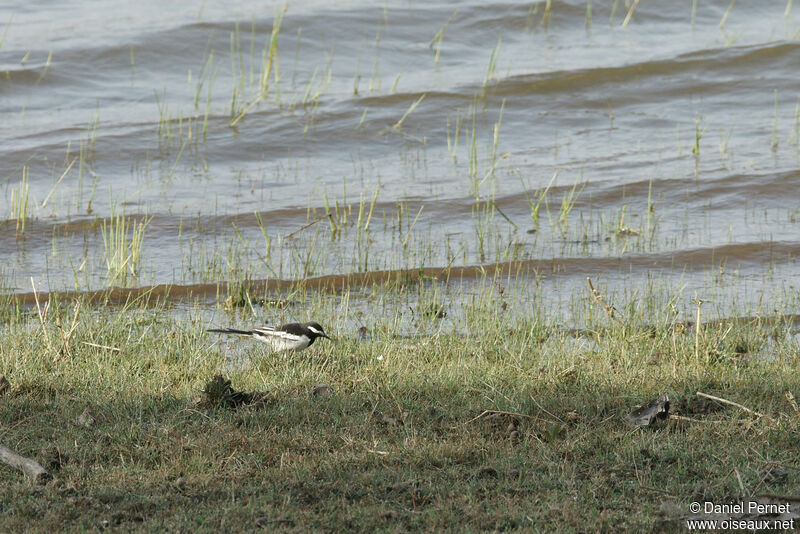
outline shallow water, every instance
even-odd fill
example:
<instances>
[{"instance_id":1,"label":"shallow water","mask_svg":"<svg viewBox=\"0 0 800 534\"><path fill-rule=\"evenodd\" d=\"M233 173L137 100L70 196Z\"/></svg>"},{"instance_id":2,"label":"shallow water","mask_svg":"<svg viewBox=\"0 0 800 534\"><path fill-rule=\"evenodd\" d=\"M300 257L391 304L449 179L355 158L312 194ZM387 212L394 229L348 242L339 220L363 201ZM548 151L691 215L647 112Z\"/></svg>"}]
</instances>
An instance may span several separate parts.
<instances>
[{"instance_id":1,"label":"shallow water","mask_svg":"<svg viewBox=\"0 0 800 534\"><path fill-rule=\"evenodd\" d=\"M650 0L639 3L627 23L625 2L592 2L589 20L586 2L523 3L307 2L287 4L266 95L259 89L273 25L284 4L255 7L249 2L117 2L0 7L0 22L6 27L0 50L0 253L5 284L12 293L39 290L93 290L111 285L210 284L239 277L287 279L382 270L472 266L520 261L535 280L535 298L557 308L569 320L565 304L590 275L606 294L626 295L648 285L679 288L688 305L695 296L716 302L717 312L795 312L800 248L800 136L798 132L798 15L784 1L735 4L723 1L663 6ZM136 273L109 275L102 229L112 213L130 215L146 226ZM13 202L24 188L23 173L29 189L26 229L21 235ZM338 205L338 234L326 218L291 235ZM542 194L538 222L530 209ZM575 185L572 209L561 210ZM369 228L364 227L373 197L375 202ZM433 40L446 23L440 43Z\"/></svg>"}]
</instances>

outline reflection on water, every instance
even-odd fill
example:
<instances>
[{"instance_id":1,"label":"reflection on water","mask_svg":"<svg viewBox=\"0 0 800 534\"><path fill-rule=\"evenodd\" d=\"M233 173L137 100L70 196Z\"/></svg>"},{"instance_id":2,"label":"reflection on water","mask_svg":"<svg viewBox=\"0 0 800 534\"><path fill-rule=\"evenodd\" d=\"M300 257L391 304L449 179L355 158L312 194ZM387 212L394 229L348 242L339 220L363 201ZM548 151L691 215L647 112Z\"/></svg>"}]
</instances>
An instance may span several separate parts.
<instances>
[{"instance_id":1,"label":"reflection on water","mask_svg":"<svg viewBox=\"0 0 800 534\"><path fill-rule=\"evenodd\" d=\"M588 274L618 294L656 279L695 294L758 309L764 295L787 295L797 278L800 242L798 97L796 79L798 17L784 1L742 5L719 1L665 10L656 3L639 3L631 13L618 2L564 3L434 4L306 3L253 7L251 3L150 3L117 3L99 12L93 5L49 5L47 9L0 8L7 27L0 48L0 188L0 244L4 284L15 293L37 290L92 290L111 285L179 284L189 288L245 277L254 280L333 276L330 280L357 272L456 268L456 277L476 277L477 265L496 265L537 280L537 296L561 311ZM129 237L112 246L110 228L121 214L146 224L140 250ZM114 246L123 250L114 271L108 262Z\"/></svg>"}]
</instances>

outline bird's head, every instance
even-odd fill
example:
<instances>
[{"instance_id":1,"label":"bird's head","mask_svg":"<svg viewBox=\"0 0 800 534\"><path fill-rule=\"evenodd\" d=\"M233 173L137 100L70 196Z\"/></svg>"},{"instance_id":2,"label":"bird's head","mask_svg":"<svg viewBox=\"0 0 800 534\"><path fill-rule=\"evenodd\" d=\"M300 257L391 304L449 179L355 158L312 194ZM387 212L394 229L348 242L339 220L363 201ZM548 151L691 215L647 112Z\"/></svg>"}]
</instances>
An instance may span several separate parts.
<instances>
[{"instance_id":1,"label":"bird's head","mask_svg":"<svg viewBox=\"0 0 800 534\"><path fill-rule=\"evenodd\" d=\"M323 337L329 339L331 339L324 331L323 327L318 323L314 322L306 323L306 327L313 333L315 337Z\"/></svg>"}]
</instances>

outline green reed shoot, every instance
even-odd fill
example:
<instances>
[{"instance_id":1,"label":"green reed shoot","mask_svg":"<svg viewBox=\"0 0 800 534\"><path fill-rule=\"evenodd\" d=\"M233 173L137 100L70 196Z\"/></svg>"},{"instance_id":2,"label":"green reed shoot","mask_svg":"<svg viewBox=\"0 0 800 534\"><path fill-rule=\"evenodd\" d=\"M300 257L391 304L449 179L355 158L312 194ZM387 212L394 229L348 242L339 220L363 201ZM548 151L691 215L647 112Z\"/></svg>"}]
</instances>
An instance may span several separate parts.
<instances>
[{"instance_id":1,"label":"green reed shoot","mask_svg":"<svg viewBox=\"0 0 800 534\"><path fill-rule=\"evenodd\" d=\"M478 164L477 147L477 119L478 109L477 102L478 96L475 95L470 111L472 115L472 122L471 143L469 149L469 175L473 180L473 186L474 192L477 196L477 183L476 181Z\"/></svg>"},{"instance_id":2,"label":"green reed shoot","mask_svg":"<svg viewBox=\"0 0 800 534\"><path fill-rule=\"evenodd\" d=\"M728 131L724 139L721 140L720 145L720 154L724 162L727 157L729 142L733 131L735 126L731 126Z\"/></svg>"},{"instance_id":3,"label":"green reed shoot","mask_svg":"<svg viewBox=\"0 0 800 534\"><path fill-rule=\"evenodd\" d=\"M292 87L294 87L296 78L297 68L299 57L300 44L301 44L302 29L298 28L297 34L297 38L295 50L294 64L293 67L291 82Z\"/></svg>"},{"instance_id":4,"label":"green reed shoot","mask_svg":"<svg viewBox=\"0 0 800 534\"><path fill-rule=\"evenodd\" d=\"M87 203L86 212L87 214L91 215L93 212L92 204L94 195L96 191L99 180L99 176L90 169L89 172L94 175L94 179Z\"/></svg>"},{"instance_id":5,"label":"green reed shoot","mask_svg":"<svg viewBox=\"0 0 800 534\"><path fill-rule=\"evenodd\" d=\"M268 266L267 261L272 253L272 239L270 239L269 235L265 226L264 227L264 222L261 218L261 214L256 211L254 214L256 217L256 221L258 221L258 227L261 231L261 235L264 236L264 264Z\"/></svg>"},{"instance_id":6,"label":"green reed shoot","mask_svg":"<svg viewBox=\"0 0 800 534\"><path fill-rule=\"evenodd\" d=\"M338 198L334 202L336 217L340 222L340 226L346 228L348 221L348 206L344 205L344 201L340 207Z\"/></svg>"},{"instance_id":7,"label":"green reed shoot","mask_svg":"<svg viewBox=\"0 0 800 534\"><path fill-rule=\"evenodd\" d=\"M374 90L378 90L380 87L380 81L378 80L379 62L378 58L376 56L373 66L372 72L368 89L369 94L372 94Z\"/></svg>"},{"instance_id":8,"label":"green reed shoot","mask_svg":"<svg viewBox=\"0 0 800 534\"><path fill-rule=\"evenodd\" d=\"M95 115L91 118L87 126L87 144L89 151L93 159L96 149L97 127L99 122L100 113L99 104L98 106Z\"/></svg>"},{"instance_id":9,"label":"green reed shoot","mask_svg":"<svg viewBox=\"0 0 800 534\"><path fill-rule=\"evenodd\" d=\"M205 53L204 54L204 58L201 69L197 77L198 81L196 86L194 100L194 105L195 109L199 109L199 102L200 94L205 83L208 71L213 67L214 61L214 52L211 47L214 35L213 30L209 36ZM189 71L189 80L191 83L191 71Z\"/></svg>"},{"instance_id":10,"label":"green reed shoot","mask_svg":"<svg viewBox=\"0 0 800 534\"><path fill-rule=\"evenodd\" d=\"M116 283L126 284L128 271L134 277L138 276L138 268L141 257L142 246L146 229L152 217L147 217L138 221L123 214L116 214L115 205L112 201L110 217L103 221L101 231L103 239L109 285Z\"/></svg>"},{"instance_id":11,"label":"green reed shoot","mask_svg":"<svg viewBox=\"0 0 800 534\"><path fill-rule=\"evenodd\" d=\"M493 131L493 143L491 157L491 165L480 184L482 184L490 177L494 176L497 164L497 151L499 143L499 137L506 100L507 99L503 99L498 120L494 126Z\"/></svg>"},{"instance_id":12,"label":"green reed shoot","mask_svg":"<svg viewBox=\"0 0 800 534\"><path fill-rule=\"evenodd\" d=\"M548 193L555 181L558 175L558 171L555 171L548 185L542 190L541 189L534 192L534 197L528 195L527 191L525 192L526 198L529 204L531 212L531 218L538 227L539 221L540 209L543 201L545 201Z\"/></svg>"},{"instance_id":13,"label":"green reed shoot","mask_svg":"<svg viewBox=\"0 0 800 534\"><path fill-rule=\"evenodd\" d=\"M279 79L278 58L278 37L284 16L288 8L288 2L276 16L273 22L273 26L271 36L269 41L268 48L265 48L261 81L261 91L264 98L268 94L269 88L269 78L273 68L273 62L275 67L274 81L277 85Z\"/></svg>"},{"instance_id":14,"label":"green reed shoot","mask_svg":"<svg viewBox=\"0 0 800 534\"><path fill-rule=\"evenodd\" d=\"M327 191L323 191L323 203L325 208L325 212L330 214L328 218L329 223L331 232L331 239L336 239L341 233L342 227L341 229L340 221L338 215L338 204L336 207L335 211L332 211L327 193Z\"/></svg>"},{"instance_id":15,"label":"green reed shoot","mask_svg":"<svg viewBox=\"0 0 800 534\"><path fill-rule=\"evenodd\" d=\"M42 208L46 207L47 203L55 191L58 186L63 180L67 175L76 162L77 158L73 158L67 167L59 178L53 186L48 194L45 198L41 205L41 209Z\"/></svg>"},{"instance_id":16,"label":"green reed shoot","mask_svg":"<svg viewBox=\"0 0 800 534\"><path fill-rule=\"evenodd\" d=\"M476 198L476 201L472 208L472 215L475 222L475 228L477 240L477 248L480 262L486 262L486 249L489 232L489 228L494 212L492 208L493 201L481 201L480 198Z\"/></svg>"},{"instance_id":17,"label":"green reed shoot","mask_svg":"<svg viewBox=\"0 0 800 534\"><path fill-rule=\"evenodd\" d=\"M550 16L552 4L552 0L546 0L544 9L542 17L540 21L540 26L547 29L549 25Z\"/></svg>"},{"instance_id":18,"label":"green reed shoot","mask_svg":"<svg viewBox=\"0 0 800 534\"><path fill-rule=\"evenodd\" d=\"M623 28L627 27L640 0L634 0L630 5L629 9L623 22L622 25Z\"/></svg>"},{"instance_id":19,"label":"green reed shoot","mask_svg":"<svg viewBox=\"0 0 800 534\"><path fill-rule=\"evenodd\" d=\"M312 91L314 87L314 82L317 76L318 71L320 67L315 67L311 77L308 82L306 88L302 102L304 109L308 105L309 101L312 101Z\"/></svg>"},{"instance_id":20,"label":"green reed shoot","mask_svg":"<svg viewBox=\"0 0 800 534\"><path fill-rule=\"evenodd\" d=\"M244 87L246 79L247 78L245 73L244 64L242 53L241 38L239 27L239 22L237 18L235 25L236 56L238 60L238 68L241 86ZM250 65L252 69L252 60L253 56L251 52L251 60ZM251 50L254 45L251 41ZM235 71L232 71L232 73L235 77Z\"/></svg>"},{"instance_id":21,"label":"green reed shoot","mask_svg":"<svg viewBox=\"0 0 800 534\"><path fill-rule=\"evenodd\" d=\"M157 134L159 139L159 143L161 143L162 139L168 144L171 138L171 118L169 109L166 100L166 96L165 92L161 98L156 90L154 92L155 98L159 116L159 120L157 130Z\"/></svg>"},{"instance_id":22,"label":"green reed shoot","mask_svg":"<svg viewBox=\"0 0 800 534\"><path fill-rule=\"evenodd\" d=\"M463 124L463 119L460 108L457 111L456 119L451 142L450 121L450 117L447 118L447 135L448 151L453 162L457 164L457 149L460 136L460 132Z\"/></svg>"},{"instance_id":23,"label":"green reed shoot","mask_svg":"<svg viewBox=\"0 0 800 534\"><path fill-rule=\"evenodd\" d=\"M452 21L457 14L458 14L459 10L457 9L448 19L434 36L429 44L429 48L434 48L435 44L435 51L434 62L437 66L439 59L441 50L441 46L445 31L448 26Z\"/></svg>"},{"instance_id":24,"label":"green reed shoot","mask_svg":"<svg viewBox=\"0 0 800 534\"><path fill-rule=\"evenodd\" d=\"M26 223L29 217L29 191L28 170L28 166L23 166L22 173L22 177L18 187L11 190L11 219L14 219L16 224L16 240L25 235Z\"/></svg>"},{"instance_id":25,"label":"green reed shoot","mask_svg":"<svg viewBox=\"0 0 800 534\"><path fill-rule=\"evenodd\" d=\"M653 199L652 193L653 181L652 176L649 181L648 187L647 214L647 232L650 237L651 241L652 241L655 230L655 226L653 220L655 212L655 205Z\"/></svg>"},{"instance_id":26,"label":"green reed shoot","mask_svg":"<svg viewBox=\"0 0 800 534\"><path fill-rule=\"evenodd\" d=\"M696 156L700 156L700 142L707 129L707 126L702 124L702 119L699 113L696 113L695 122L695 142L692 149L692 153Z\"/></svg>"},{"instance_id":27,"label":"green reed shoot","mask_svg":"<svg viewBox=\"0 0 800 534\"><path fill-rule=\"evenodd\" d=\"M539 3L534 3L529 9L526 18L525 31L528 32L531 30L535 23L535 18L538 13Z\"/></svg>"},{"instance_id":28,"label":"green reed shoot","mask_svg":"<svg viewBox=\"0 0 800 534\"><path fill-rule=\"evenodd\" d=\"M578 191L578 182L576 182L571 189L563 195L562 200L559 220L562 225L566 225L569 214L572 210L581 194L584 190L588 182L584 182Z\"/></svg>"},{"instance_id":29,"label":"green reed shoot","mask_svg":"<svg viewBox=\"0 0 800 534\"><path fill-rule=\"evenodd\" d=\"M316 272L322 257L322 255L318 253L317 239L318 233L314 232L310 242L301 249L300 253L303 256L299 256L297 249L293 249L295 263L302 267L301 273L303 278L314 275Z\"/></svg>"},{"instance_id":30,"label":"green reed shoot","mask_svg":"<svg viewBox=\"0 0 800 534\"><path fill-rule=\"evenodd\" d=\"M734 6L736 2L736 0L731 0L731 1L719 24L719 29L723 29L728 18L731 13Z\"/></svg>"},{"instance_id":31,"label":"green reed shoot","mask_svg":"<svg viewBox=\"0 0 800 534\"><path fill-rule=\"evenodd\" d=\"M181 147L173 164L167 177L167 182L171 181L174 175L178 165L180 161L184 151L188 143L188 139L182 143Z\"/></svg>"},{"instance_id":32,"label":"green reed shoot","mask_svg":"<svg viewBox=\"0 0 800 534\"><path fill-rule=\"evenodd\" d=\"M4 29L2 36L0 36L0 48L1 50L6 38L8 30L12 22L14 17L13 14L12 14Z\"/></svg>"},{"instance_id":33,"label":"green reed shoot","mask_svg":"<svg viewBox=\"0 0 800 534\"><path fill-rule=\"evenodd\" d=\"M360 232L363 220L365 215L365 198L363 192L361 192L359 200L359 207L358 214L356 222L356 229Z\"/></svg>"},{"instance_id":34,"label":"green reed shoot","mask_svg":"<svg viewBox=\"0 0 800 534\"><path fill-rule=\"evenodd\" d=\"M497 43L491 52L486 75L483 85L484 89L488 86L489 82L495 79L496 64L499 51L502 41L502 33L498 39Z\"/></svg>"},{"instance_id":35,"label":"green reed shoot","mask_svg":"<svg viewBox=\"0 0 800 534\"><path fill-rule=\"evenodd\" d=\"M239 29L239 21L235 21L235 31L230 34L230 43L231 71L233 80L232 99L231 97L230 111L231 117L235 117L239 115L238 102L245 87L246 76L243 64L241 49L241 41Z\"/></svg>"},{"instance_id":36,"label":"green reed shoot","mask_svg":"<svg viewBox=\"0 0 800 534\"><path fill-rule=\"evenodd\" d=\"M723 29L722 30L725 41L725 46L728 47L733 46L743 35L745 30L743 29L738 32L735 32L730 34Z\"/></svg>"},{"instance_id":37,"label":"green reed shoot","mask_svg":"<svg viewBox=\"0 0 800 534\"><path fill-rule=\"evenodd\" d=\"M407 231L405 238L403 239L402 246L405 250L412 232L423 210L424 206L425 205L421 205L419 210L416 216Z\"/></svg>"},{"instance_id":38,"label":"green reed shoot","mask_svg":"<svg viewBox=\"0 0 800 534\"><path fill-rule=\"evenodd\" d=\"M401 118L397 122L393 127L396 130L401 131L404 122L407 118L416 108L422 101L426 97L427 93L423 93L417 100L413 102Z\"/></svg>"},{"instance_id":39,"label":"green reed shoot","mask_svg":"<svg viewBox=\"0 0 800 534\"><path fill-rule=\"evenodd\" d=\"M35 83L37 85L43 80L49 70L50 66L51 66L53 53L51 48L48 54L43 71L37 79Z\"/></svg>"},{"instance_id":40,"label":"green reed shoot","mask_svg":"<svg viewBox=\"0 0 800 534\"><path fill-rule=\"evenodd\" d=\"M368 232L376 203L379 191L376 189L368 208L368 212L366 206L366 202L363 192L360 198L358 218L356 224L357 229Z\"/></svg>"},{"instance_id":41,"label":"green reed shoot","mask_svg":"<svg viewBox=\"0 0 800 534\"><path fill-rule=\"evenodd\" d=\"M590 29L592 25L592 9L591 0L587 0L587 6L585 18L585 25L587 29Z\"/></svg>"},{"instance_id":42,"label":"green reed shoot","mask_svg":"<svg viewBox=\"0 0 800 534\"><path fill-rule=\"evenodd\" d=\"M219 72L219 65L210 76L208 85L206 103L204 113L202 134L204 143L207 139L208 119L210 114L211 106L211 100L214 83Z\"/></svg>"},{"instance_id":43,"label":"green reed shoot","mask_svg":"<svg viewBox=\"0 0 800 534\"><path fill-rule=\"evenodd\" d=\"M778 91L776 88L774 91L774 118L772 131L771 146L773 150L777 149L779 143L778 140Z\"/></svg>"},{"instance_id":44,"label":"green reed shoot","mask_svg":"<svg viewBox=\"0 0 800 534\"><path fill-rule=\"evenodd\" d=\"M404 214L408 214L408 200L400 200L396 201L397 213L397 219L396 226L398 233L402 232L402 226Z\"/></svg>"},{"instance_id":45,"label":"green reed shoot","mask_svg":"<svg viewBox=\"0 0 800 534\"><path fill-rule=\"evenodd\" d=\"M789 143L795 142L796 144L800 144L800 96L799 94L795 110L793 127L790 136Z\"/></svg>"}]
</instances>

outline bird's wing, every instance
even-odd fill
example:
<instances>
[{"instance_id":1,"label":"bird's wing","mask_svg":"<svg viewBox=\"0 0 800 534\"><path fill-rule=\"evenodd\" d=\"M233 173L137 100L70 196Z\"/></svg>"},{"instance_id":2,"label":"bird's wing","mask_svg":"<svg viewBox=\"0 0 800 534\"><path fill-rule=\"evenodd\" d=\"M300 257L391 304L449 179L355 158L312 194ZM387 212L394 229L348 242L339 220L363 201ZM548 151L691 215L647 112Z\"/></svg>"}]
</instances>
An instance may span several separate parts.
<instances>
[{"instance_id":1,"label":"bird's wing","mask_svg":"<svg viewBox=\"0 0 800 534\"><path fill-rule=\"evenodd\" d=\"M271 327L259 327L252 330L252 335L255 337L270 339L284 339L286 340L295 341L299 339L301 335L294 334Z\"/></svg>"}]
</instances>

